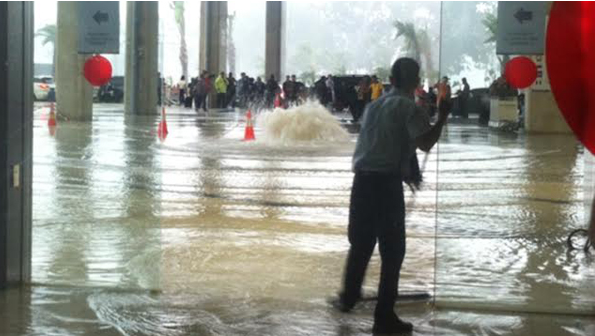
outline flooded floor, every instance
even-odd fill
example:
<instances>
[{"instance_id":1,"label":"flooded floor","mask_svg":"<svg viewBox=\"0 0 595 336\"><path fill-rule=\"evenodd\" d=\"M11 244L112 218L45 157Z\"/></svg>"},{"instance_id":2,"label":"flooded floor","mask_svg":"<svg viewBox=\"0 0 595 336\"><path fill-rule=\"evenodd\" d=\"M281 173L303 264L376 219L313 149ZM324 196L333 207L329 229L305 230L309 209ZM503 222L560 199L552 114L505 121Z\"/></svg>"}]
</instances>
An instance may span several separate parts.
<instances>
[{"instance_id":1,"label":"flooded floor","mask_svg":"<svg viewBox=\"0 0 595 336\"><path fill-rule=\"evenodd\" d=\"M33 287L0 292L0 335L370 335L373 303L361 304L352 315L338 314L327 306L326 299L338 290L347 249L346 230L351 176L350 165L356 134L346 141L284 144L271 144L261 141L261 129L256 129L257 142L243 142L243 116L233 112L196 115L192 110L168 109L169 136L161 142L156 135L158 117L125 117L119 105L96 105L93 123L60 123L53 137L46 128L47 107L35 111L33 225ZM435 308L430 302L400 303L398 313L415 324L414 335L595 335L595 259L579 251L568 252L565 240L571 230L584 226L583 182L584 167L582 150L572 136L499 133L471 124L451 123L446 130L442 141L428 157L419 154L425 174L424 190L414 195L407 193L407 253L400 286L402 291L428 291L435 299ZM365 287L367 295L374 294L379 272L379 257L372 259Z\"/></svg>"}]
</instances>

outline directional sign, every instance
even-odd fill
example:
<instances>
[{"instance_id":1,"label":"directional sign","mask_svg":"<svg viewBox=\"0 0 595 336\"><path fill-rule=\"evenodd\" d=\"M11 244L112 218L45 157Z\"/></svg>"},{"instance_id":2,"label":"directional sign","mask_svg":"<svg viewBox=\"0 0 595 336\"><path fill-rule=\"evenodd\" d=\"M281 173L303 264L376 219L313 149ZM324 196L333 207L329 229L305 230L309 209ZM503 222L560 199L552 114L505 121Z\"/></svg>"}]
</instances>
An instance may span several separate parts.
<instances>
[{"instance_id":1,"label":"directional sign","mask_svg":"<svg viewBox=\"0 0 595 336\"><path fill-rule=\"evenodd\" d=\"M496 54L533 55L544 54L544 38L546 26L545 18L546 16L546 2L536 1L537 2L525 1L498 1L497 47Z\"/></svg>"},{"instance_id":2,"label":"directional sign","mask_svg":"<svg viewBox=\"0 0 595 336\"><path fill-rule=\"evenodd\" d=\"M120 30L119 3L116 1L78 1L79 8L78 12L79 34L78 52L82 54L102 53L105 54L118 54L120 43Z\"/></svg>"}]
</instances>

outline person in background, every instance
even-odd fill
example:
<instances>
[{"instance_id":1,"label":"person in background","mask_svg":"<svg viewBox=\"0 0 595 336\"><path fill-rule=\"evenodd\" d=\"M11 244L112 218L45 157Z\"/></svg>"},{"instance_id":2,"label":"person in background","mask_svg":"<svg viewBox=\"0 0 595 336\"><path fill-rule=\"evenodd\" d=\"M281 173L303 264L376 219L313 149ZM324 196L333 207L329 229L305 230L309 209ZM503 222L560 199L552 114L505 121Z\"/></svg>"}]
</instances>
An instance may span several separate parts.
<instances>
[{"instance_id":1,"label":"person in background","mask_svg":"<svg viewBox=\"0 0 595 336\"><path fill-rule=\"evenodd\" d=\"M205 84L206 82L205 73L203 72L200 76L195 83L193 89L194 89L195 107L196 112L197 110L198 112L201 107L203 111L207 112L206 101L206 97L207 93Z\"/></svg>"},{"instance_id":2,"label":"person in background","mask_svg":"<svg viewBox=\"0 0 595 336\"><path fill-rule=\"evenodd\" d=\"M326 77L325 76L321 76L319 80L317 80L314 84L314 89L317 97L321 105L326 106L327 102L328 102L327 97Z\"/></svg>"},{"instance_id":3,"label":"person in background","mask_svg":"<svg viewBox=\"0 0 595 336\"><path fill-rule=\"evenodd\" d=\"M215 106L216 108L216 93L214 89L215 75L213 74L209 74L207 71L205 78L205 84L206 94L205 96L207 108Z\"/></svg>"},{"instance_id":4,"label":"person in background","mask_svg":"<svg viewBox=\"0 0 595 336\"><path fill-rule=\"evenodd\" d=\"M181 76L180 80L177 84L179 92L179 103L182 107L184 105L184 101L186 96L187 88L187 83L186 78L185 76Z\"/></svg>"},{"instance_id":5,"label":"person in background","mask_svg":"<svg viewBox=\"0 0 595 336\"><path fill-rule=\"evenodd\" d=\"M261 77L257 77L255 84L254 82L255 100L260 107L263 102L265 97L266 85L262 80Z\"/></svg>"},{"instance_id":6,"label":"person in background","mask_svg":"<svg viewBox=\"0 0 595 336\"><path fill-rule=\"evenodd\" d=\"M290 103L294 104L293 105L297 104L298 90L298 85L295 73L294 75L291 76L291 88L290 92L291 94L289 97Z\"/></svg>"},{"instance_id":7,"label":"person in background","mask_svg":"<svg viewBox=\"0 0 595 336\"><path fill-rule=\"evenodd\" d=\"M362 116L364 112L366 105L370 102L371 98L371 88L370 90L371 82L371 78L366 75L360 81L357 88L357 98L356 107L352 113L353 118L353 122L357 122Z\"/></svg>"},{"instance_id":8,"label":"person in background","mask_svg":"<svg viewBox=\"0 0 595 336\"><path fill-rule=\"evenodd\" d=\"M361 298L362 286L369 261L378 241L381 260L381 270L377 304L374 313L373 334L410 333L413 329L412 324L403 321L395 314L394 307L397 296L400 271L405 255L405 206L403 190L403 182L407 180L410 164L415 156L416 147L428 153L438 140L448 117L448 107L441 105L437 122L432 126L426 113L417 108L414 101L414 92L420 81L419 75L420 69L419 64L411 58L400 58L393 65L391 70L393 89L369 105L363 117L362 125L353 157L352 167L354 174L350 202L348 232L348 238L350 246L344 273L343 284L339 297L331 301L332 306L342 312L350 312Z\"/></svg>"},{"instance_id":9,"label":"person in background","mask_svg":"<svg viewBox=\"0 0 595 336\"><path fill-rule=\"evenodd\" d=\"M329 100L330 100L332 104L332 106L335 106L336 100L335 85L334 80L331 74L330 73L327 77L326 82L326 86L330 95L330 99L326 99Z\"/></svg>"},{"instance_id":10,"label":"person in background","mask_svg":"<svg viewBox=\"0 0 595 336\"><path fill-rule=\"evenodd\" d=\"M227 79L228 85L227 91L226 106L230 106L235 109L235 103L236 85L236 81L233 75L234 74L230 72Z\"/></svg>"},{"instance_id":11,"label":"person in background","mask_svg":"<svg viewBox=\"0 0 595 336\"><path fill-rule=\"evenodd\" d=\"M469 100L470 96L470 87L468 83L466 78L462 78L463 88L463 89L460 94L459 99L459 104L460 112L462 117L466 118L468 117L467 104Z\"/></svg>"},{"instance_id":12,"label":"person in background","mask_svg":"<svg viewBox=\"0 0 595 336\"><path fill-rule=\"evenodd\" d=\"M273 107L275 97L279 90L279 86L278 83L275 78L274 74L271 74L269 80L267 81L266 88L266 104L267 108L269 108Z\"/></svg>"},{"instance_id":13,"label":"person in background","mask_svg":"<svg viewBox=\"0 0 595 336\"><path fill-rule=\"evenodd\" d=\"M291 79L290 75L286 76L286 80L283 84L283 86L284 100L287 102L285 107L287 108L289 104L292 100L292 98L294 94L294 84L291 80Z\"/></svg>"},{"instance_id":14,"label":"person in background","mask_svg":"<svg viewBox=\"0 0 595 336\"><path fill-rule=\"evenodd\" d=\"M449 78L445 75L440 82L436 84L436 88L438 92L436 104L441 100L445 100L450 103L451 97L451 88L449 84Z\"/></svg>"},{"instance_id":15,"label":"person in background","mask_svg":"<svg viewBox=\"0 0 595 336\"><path fill-rule=\"evenodd\" d=\"M221 72L220 74L215 81L216 100L216 104L217 108L225 108L226 102L227 93L227 89L228 83L224 72Z\"/></svg>"},{"instance_id":16,"label":"person in background","mask_svg":"<svg viewBox=\"0 0 595 336\"><path fill-rule=\"evenodd\" d=\"M427 94L424 89L423 85L420 84L416 89L415 92L415 99L416 105L420 107L425 110L428 110L427 101Z\"/></svg>"},{"instance_id":17,"label":"person in background","mask_svg":"<svg viewBox=\"0 0 595 336\"><path fill-rule=\"evenodd\" d=\"M237 82L237 87L236 89L240 107L245 107L246 99L246 94L247 78L246 74L242 71L240 78Z\"/></svg>"},{"instance_id":18,"label":"person in background","mask_svg":"<svg viewBox=\"0 0 595 336\"><path fill-rule=\"evenodd\" d=\"M370 89L371 91L371 101L375 101L377 99L382 95L384 88L382 84L378 80L377 76L373 74L371 81Z\"/></svg>"}]
</instances>

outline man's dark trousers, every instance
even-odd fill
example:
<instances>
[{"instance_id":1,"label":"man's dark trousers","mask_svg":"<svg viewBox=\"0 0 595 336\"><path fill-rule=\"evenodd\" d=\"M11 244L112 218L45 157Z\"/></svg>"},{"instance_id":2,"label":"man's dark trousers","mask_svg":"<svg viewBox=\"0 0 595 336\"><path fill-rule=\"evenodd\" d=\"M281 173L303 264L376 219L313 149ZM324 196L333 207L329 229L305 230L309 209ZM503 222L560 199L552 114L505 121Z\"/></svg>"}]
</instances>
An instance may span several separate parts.
<instances>
[{"instance_id":1,"label":"man's dark trousers","mask_svg":"<svg viewBox=\"0 0 595 336\"><path fill-rule=\"evenodd\" d=\"M356 172L353 183L351 195L348 234L350 245L345 272L342 299L345 304L350 305L354 304L361 295L361 289L367 267L377 241L382 262L377 304L375 316L385 316L392 313L397 294L400 269L405 256L405 210L402 180L400 176L386 173Z\"/></svg>"}]
</instances>

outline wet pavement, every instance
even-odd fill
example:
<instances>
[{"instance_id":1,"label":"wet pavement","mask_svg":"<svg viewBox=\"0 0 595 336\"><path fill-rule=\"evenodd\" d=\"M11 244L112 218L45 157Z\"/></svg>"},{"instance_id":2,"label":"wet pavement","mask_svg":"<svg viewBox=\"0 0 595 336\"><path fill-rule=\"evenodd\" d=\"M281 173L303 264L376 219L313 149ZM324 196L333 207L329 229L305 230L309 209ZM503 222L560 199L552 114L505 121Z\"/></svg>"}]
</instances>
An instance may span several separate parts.
<instances>
[{"instance_id":1,"label":"wet pavement","mask_svg":"<svg viewBox=\"0 0 595 336\"><path fill-rule=\"evenodd\" d=\"M33 287L0 292L0 335L370 335L372 303L362 304L353 315L338 314L329 308L325 300L338 290L347 246L345 234L351 177L350 163L356 137L353 133L348 141L280 144L241 141L244 131L243 116L236 112L203 114L175 108L168 109L169 136L161 142L156 136L158 117L125 117L119 105L96 105L93 123L60 122L52 138L44 120L47 108L35 111L33 229ZM442 141L428 157L419 154L425 174L425 188L415 195L407 192L407 254L400 287L402 291L427 291L436 299L434 311L431 301L399 305L396 311L416 324L414 335L595 335L595 260L582 252L567 252L565 237L575 228L584 226L583 178L585 169L582 150L572 136L502 133L471 124L453 122L447 127ZM380 258L374 256L364 290L372 296L378 279ZM261 128L256 128L256 138L262 138Z\"/></svg>"}]
</instances>

